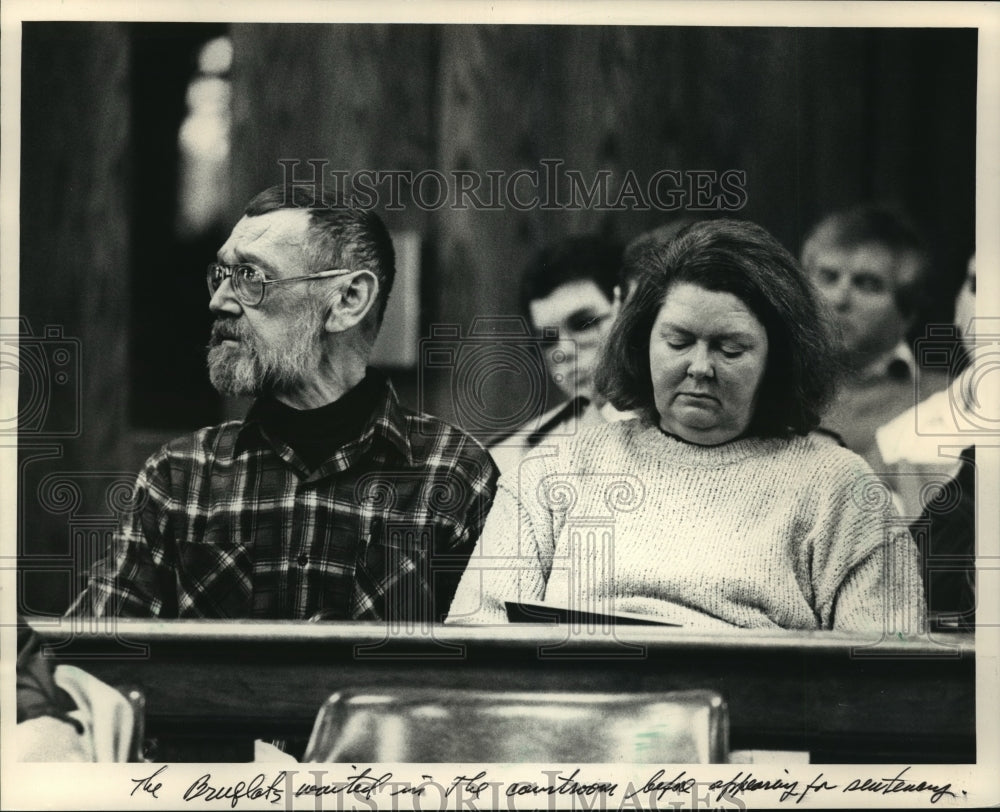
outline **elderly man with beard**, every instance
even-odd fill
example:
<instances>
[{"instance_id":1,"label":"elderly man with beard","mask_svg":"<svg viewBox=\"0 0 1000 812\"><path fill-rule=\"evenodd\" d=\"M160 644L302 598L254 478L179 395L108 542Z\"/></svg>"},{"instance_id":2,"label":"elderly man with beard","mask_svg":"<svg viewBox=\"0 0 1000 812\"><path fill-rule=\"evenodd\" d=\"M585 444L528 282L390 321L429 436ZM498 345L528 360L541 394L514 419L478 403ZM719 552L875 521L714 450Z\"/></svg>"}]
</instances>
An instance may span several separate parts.
<instances>
[{"instance_id":1,"label":"elderly man with beard","mask_svg":"<svg viewBox=\"0 0 1000 812\"><path fill-rule=\"evenodd\" d=\"M206 428L168 443L148 460L137 480L133 512L123 517L106 558L98 564L69 614L194 618L438 620L445 615L493 499L497 472L487 452L467 434L434 418L402 408L390 382L367 365L394 278L394 254L390 234L375 213L314 198L302 188L271 187L252 200L208 270L210 308L215 316L207 358L211 382L223 394L256 398L245 419Z\"/></svg>"}]
</instances>

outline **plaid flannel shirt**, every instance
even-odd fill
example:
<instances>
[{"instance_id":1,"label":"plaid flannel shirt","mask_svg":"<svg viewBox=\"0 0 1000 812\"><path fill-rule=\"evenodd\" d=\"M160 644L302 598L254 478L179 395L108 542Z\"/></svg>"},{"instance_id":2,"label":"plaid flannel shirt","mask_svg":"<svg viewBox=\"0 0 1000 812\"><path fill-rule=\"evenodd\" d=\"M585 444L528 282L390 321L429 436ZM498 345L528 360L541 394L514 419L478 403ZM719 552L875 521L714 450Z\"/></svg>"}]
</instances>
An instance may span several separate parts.
<instances>
[{"instance_id":1,"label":"plaid flannel shirt","mask_svg":"<svg viewBox=\"0 0 1000 812\"><path fill-rule=\"evenodd\" d=\"M432 417L404 410L388 381L384 397L361 433L311 472L290 447L269 437L250 412L246 421L224 423L172 441L149 459L137 480L131 512L123 516L106 557L93 570L88 585L66 614L188 618L328 619L387 619L422 621L443 619L493 500L497 471L488 453L470 436Z\"/></svg>"}]
</instances>

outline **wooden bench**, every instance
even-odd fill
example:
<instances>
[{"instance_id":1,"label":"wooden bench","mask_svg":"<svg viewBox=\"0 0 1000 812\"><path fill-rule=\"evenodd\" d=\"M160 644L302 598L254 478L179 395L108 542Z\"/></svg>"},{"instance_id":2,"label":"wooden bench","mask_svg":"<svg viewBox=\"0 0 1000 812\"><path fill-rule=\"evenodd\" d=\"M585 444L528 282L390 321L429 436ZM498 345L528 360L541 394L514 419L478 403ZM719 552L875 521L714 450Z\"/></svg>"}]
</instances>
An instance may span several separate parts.
<instances>
[{"instance_id":1,"label":"wooden bench","mask_svg":"<svg viewBox=\"0 0 1000 812\"><path fill-rule=\"evenodd\" d=\"M249 761L254 738L305 739L322 704L336 690L391 685L520 691L649 692L702 688L718 691L729 705L731 749L810 751L813 763L948 763L976 761L975 649L972 635L940 635L919 639L873 641L827 632L772 632L738 631L722 634L653 627L616 628L614 636L580 633L568 639L566 629L535 624L500 627L437 627L421 630L391 629L383 623L347 622L322 624L243 621L56 620L35 618L31 621L58 661L76 664L112 684L141 687L146 697L146 734L156 741L155 759L174 761Z\"/></svg>"}]
</instances>

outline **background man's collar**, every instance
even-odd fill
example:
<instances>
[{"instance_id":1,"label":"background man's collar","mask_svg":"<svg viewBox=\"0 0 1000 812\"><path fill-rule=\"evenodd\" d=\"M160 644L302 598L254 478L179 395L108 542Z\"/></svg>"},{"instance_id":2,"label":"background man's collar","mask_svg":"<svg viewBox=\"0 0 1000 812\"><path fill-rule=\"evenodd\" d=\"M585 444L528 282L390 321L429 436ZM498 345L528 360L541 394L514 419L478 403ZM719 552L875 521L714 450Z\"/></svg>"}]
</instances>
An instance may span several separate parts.
<instances>
[{"instance_id":1,"label":"background man's collar","mask_svg":"<svg viewBox=\"0 0 1000 812\"><path fill-rule=\"evenodd\" d=\"M893 349L872 361L859 371L856 377L860 380L868 380L887 377L896 378L903 380L913 377L915 369L915 361L912 351L906 342L901 340Z\"/></svg>"}]
</instances>

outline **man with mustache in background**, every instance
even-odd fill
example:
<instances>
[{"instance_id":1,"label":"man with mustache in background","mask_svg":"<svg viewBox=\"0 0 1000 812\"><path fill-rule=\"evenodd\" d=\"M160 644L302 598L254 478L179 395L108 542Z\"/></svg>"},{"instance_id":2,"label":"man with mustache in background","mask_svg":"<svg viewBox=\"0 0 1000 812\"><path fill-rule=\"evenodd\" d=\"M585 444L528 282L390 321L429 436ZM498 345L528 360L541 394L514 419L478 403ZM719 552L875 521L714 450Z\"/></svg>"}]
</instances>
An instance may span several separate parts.
<instances>
[{"instance_id":1,"label":"man with mustache in background","mask_svg":"<svg viewBox=\"0 0 1000 812\"><path fill-rule=\"evenodd\" d=\"M170 442L148 460L136 483L133 512L123 517L108 552L67 614L195 618L440 620L445 614L493 499L497 471L486 451L467 434L434 418L402 408L390 382L367 365L395 275L393 243L382 221L372 212L318 198L302 187L269 188L252 200L207 272L211 311L215 316L208 353L210 382L224 395L256 398L245 419L209 427Z\"/></svg>"}]
</instances>

